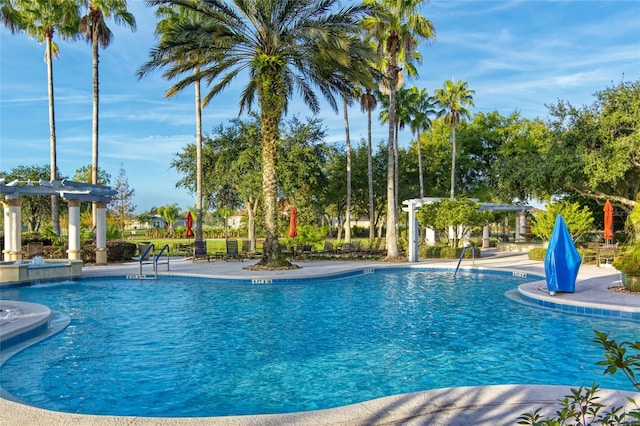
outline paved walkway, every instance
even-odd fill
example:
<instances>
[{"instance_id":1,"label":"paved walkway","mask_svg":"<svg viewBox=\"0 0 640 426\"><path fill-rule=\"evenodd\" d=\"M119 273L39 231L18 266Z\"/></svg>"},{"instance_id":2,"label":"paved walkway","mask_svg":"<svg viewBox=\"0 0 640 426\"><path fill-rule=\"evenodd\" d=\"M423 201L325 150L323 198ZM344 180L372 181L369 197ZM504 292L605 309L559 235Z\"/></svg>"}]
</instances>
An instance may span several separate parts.
<instances>
[{"instance_id":1,"label":"paved walkway","mask_svg":"<svg viewBox=\"0 0 640 426\"><path fill-rule=\"evenodd\" d=\"M89 416L54 412L27 406L0 398L0 424L7 425L177 425L394 425L514 425L521 414L542 407L542 414L551 414L558 409L557 401L570 392L569 388L560 386L501 385L497 386L449 388L387 397L349 406L332 409L280 415L239 416L210 418L182 418L178 419L131 417ZM332 275L365 268L398 267L455 267L457 261L428 260L413 264L405 263L330 261L295 261L301 268L287 271L251 271L244 268L257 261L193 261L182 259L171 259L168 272L167 265L159 265L159 274L194 275L230 279L274 280ZM583 265L580 269L575 293L560 293L550 297L544 280L521 285L518 291L528 299L559 308L621 312L625 315L640 319L640 296L611 291L611 286L621 286L620 274L613 268L599 268L594 265ZM462 261L461 269L500 269L520 273L544 276L544 263L529 260L526 254L514 253L498 253L493 250L484 250L482 259ZM139 263L83 267L83 277L140 274ZM640 401L640 393L602 390L599 402L608 406L617 405L632 409L625 397L631 396ZM152 274L151 265L144 265L142 274Z\"/></svg>"}]
</instances>

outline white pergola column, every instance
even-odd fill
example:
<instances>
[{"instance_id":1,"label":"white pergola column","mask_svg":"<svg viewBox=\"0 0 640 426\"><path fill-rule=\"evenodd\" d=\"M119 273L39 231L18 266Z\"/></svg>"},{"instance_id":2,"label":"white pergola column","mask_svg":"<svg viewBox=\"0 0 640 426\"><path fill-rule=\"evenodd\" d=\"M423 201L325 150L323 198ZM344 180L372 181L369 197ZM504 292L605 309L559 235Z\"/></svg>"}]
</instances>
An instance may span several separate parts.
<instances>
[{"instance_id":1,"label":"white pergola column","mask_svg":"<svg viewBox=\"0 0 640 426\"><path fill-rule=\"evenodd\" d=\"M515 242L525 242L525 237L523 236L524 230L525 225L526 227L526 214L527 213L523 212L516 213L515 228Z\"/></svg>"},{"instance_id":2,"label":"white pergola column","mask_svg":"<svg viewBox=\"0 0 640 426\"><path fill-rule=\"evenodd\" d=\"M490 228L488 224L484 226L483 227L483 233L482 248L489 248L490 246Z\"/></svg>"},{"instance_id":3,"label":"white pergola column","mask_svg":"<svg viewBox=\"0 0 640 426\"><path fill-rule=\"evenodd\" d=\"M417 262L419 257L418 252L418 231L419 233L418 220L416 214L416 207L414 203L409 203L407 211L408 213L408 262Z\"/></svg>"},{"instance_id":4,"label":"white pergola column","mask_svg":"<svg viewBox=\"0 0 640 426\"><path fill-rule=\"evenodd\" d=\"M434 245L436 242L436 233L434 228L430 226L427 226L425 230L425 240L427 245Z\"/></svg>"},{"instance_id":5,"label":"white pergola column","mask_svg":"<svg viewBox=\"0 0 640 426\"><path fill-rule=\"evenodd\" d=\"M76 260L81 258L80 233L80 200L68 200L69 231L68 232L69 236L68 243L69 247L67 251L68 255L68 259Z\"/></svg>"},{"instance_id":6,"label":"white pergola column","mask_svg":"<svg viewBox=\"0 0 640 426\"><path fill-rule=\"evenodd\" d=\"M107 203L103 202L97 202L93 204L96 208L96 265L106 265L107 263L106 232L106 209Z\"/></svg>"},{"instance_id":7,"label":"white pergola column","mask_svg":"<svg viewBox=\"0 0 640 426\"><path fill-rule=\"evenodd\" d=\"M22 260L21 233L22 226L21 221L21 206L22 200L18 198L14 199L6 199L3 201L4 215L4 231L5 247L3 251L3 261L17 261Z\"/></svg>"}]
</instances>

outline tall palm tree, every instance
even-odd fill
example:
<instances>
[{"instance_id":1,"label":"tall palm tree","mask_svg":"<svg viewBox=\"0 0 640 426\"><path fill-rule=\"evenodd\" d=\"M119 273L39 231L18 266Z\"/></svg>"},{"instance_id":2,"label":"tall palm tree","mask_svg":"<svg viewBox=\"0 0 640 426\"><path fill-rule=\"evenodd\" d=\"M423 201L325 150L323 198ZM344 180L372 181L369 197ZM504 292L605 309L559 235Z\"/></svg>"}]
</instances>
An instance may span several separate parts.
<instances>
[{"instance_id":1,"label":"tall palm tree","mask_svg":"<svg viewBox=\"0 0 640 426\"><path fill-rule=\"evenodd\" d=\"M395 160L394 167L394 196L396 200L398 199L399 181L398 141L399 137L399 131L403 129L412 120L412 110L414 101L412 97L414 97L410 89L402 89L399 84L396 90L394 141L393 148ZM380 98L384 108L380 112L379 118L382 123L388 123L390 119L390 95L381 94ZM397 213L397 201L394 205Z\"/></svg>"},{"instance_id":2,"label":"tall palm tree","mask_svg":"<svg viewBox=\"0 0 640 426\"><path fill-rule=\"evenodd\" d=\"M370 87L366 87L364 92L361 96L360 101L361 110L367 113L367 124L368 128L367 133L367 156L368 178L369 210L369 240L373 241L375 237L374 210L373 177L373 166L372 143L371 113L376 108L377 102Z\"/></svg>"},{"instance_id":3,"label":"tall palm tree","mask_svg":"<svg viewBox=\"0 0 640 426\"><path fill-rule=\"evenodd\" d=\"M456 128L461 120L470 116L467 106L475 106L473 102L473 96L476 91L468 89L468 82L459 81L455 82L448 80L444 82L444 87L436 89L434 95L437 103L440 109L437 113L439 117L445 116L445 121L451 128L452 157L450 198L455 199L455 170L457 150L456 145Z\"/></svg>"},{"instance_id":4,"label":"tall palm tree","mask_svg":"<svg viewBox=\"0 0 640 426\"><path fill-rule=\"evenodd\" d=\"M179 4L205 16L204 24L187 26L169 42L159 46L151 52L150 66L163 62L167 54L171 55L176 51L192 52L192 63L172 64L168 74L177 77L199 65L199 72L183 79L177 85L187 85L196 80L204 78L212 86L204 99L204 106L215 96L223 92L235 78L248 78L240 98L240 112L250 111L256 95L260 109L262 144L262 185L264 204L265 242L261 265L274 266L282 264L278 239L278 215L276 166L280 123L295 89L314 113L319 111L319 102L313 90L314 85L320 90L336 113L338 109L335 94L352 91L355 81L362 81L353 73L364 69L358 63L370 64L376 55L369 46L354 36L348 34L372 8L361 5L341 6L339 0L232 0L224 2L220 0L148 0L149 5ZM333 67L335 74L325 72Z\"/></svg>"},{"instance_id":5,"label":"tall palm tree","mask_svg":"<svg viewBox=\"0 0 640 426\"><path fill-rule=\"evenodd\" d=\"M156 12L156 16L162 19L157 23L155 32L160 38L159 46L169 43L182 32L184 24L190 28L201 24L204 16L187 8L179 6L160 6ZM203 105L201 97L201 79L193 80L195 96L196 146L196 220L195 235L196 247L202 246L197 243L202 241L203 206L202 135L202 111ZM193 51L175 51L172 55L166 55L165 62L150 64L141 68L138 74L140 78L155 68L172 62L179 63L192 63L194 68L190 71L196 76L199 72L199 66L192 61ZM171 98L183 90L187 86L179 85L174 85L166 91L165 96ZM172 78L165 75L168 80Z\"/></svg>"},{"instance_id":6,"label":"tall palm tree","mask_svg":"<svg viewBox=\"0 0 640 426\"><path fill-rule=\"evenodd\" d=\"M78 30L86 36L86 40L91 43L92 51L93 93L92 147L91 184L98 184L98 172L99 104L99 46L104 49L110 45L112 38L112 33L106 24L105 19L113 18L116 23L125 25L135 30L136 26L135 17L127 9L127 0L88 0L86 15L81 18ZM96 227L96 203L93 202L93 226ZM81 0L86 4L87 0Z\"/></svg>"},{"instance_id":7,"label":"tall palm tree","mask_svg":"<svg viewBox=\"0 0 640 426\"><path fill-rule=\"evenodd\" d=\"M58 45L53 41L55 31L63 39L72 39L78 36L79 8L76 0L1 0L0 7L3 22L13 33L22 32L41 43L45 42L45 59L47 67L50 137L50 174L51 180L57 180L57 155L53 79L53 59L59 55ZM51 196L52 229L56 234L60 235L59 211L57 201L57 196Z\"/></svg>"},{"instance_id":8,"label":"tall palm tree","mask_svg":"<svg viewBox=\"0 0 640 426\"><path fill-rule=\"evenodd\" d=\"M386 71L386 85L389 89L389 128L387 178L387 258L397 257L399 253L396 227L397 223L396 211L397 207L396 191L394 182L396 157L394 153L394 147L396 112L396 92L397 84L402 65L408 75L416 75L417 71L413 65L413 61L418 61L422 58L417 50L419 39L429 40L435 38L435 29L433 23L421 15L418 10L425 0L367 0L368 3L380 6L381 12L364 19L363 26L371 37L377 42L379 51L384 53L384 59L381 65Z\"/></svg>"},{"instance_id":9,"label":"tall palm tree","mask_svg":"<svg viewBox=\"0 0 640 426\"><path fill-rule=\"evenodd\" d=\"M343 92L343 114L345 126L346 139L346 179L347 193L345 213L345 243L351 243L351 205L352 189L351 184L352 174L351 176L352 162L350 132L348 116L348 108L352 98L347 94Z\"/></svg>"},{"instance_id":10,"label":"tall palm tree","mask_svg":"<svg viewBox=\"0 0 640 426\"><path fill-rule=\"evenodd\" d=\"M413 86L411 89L411 116L410 127L413 135L418 137L416 138L419 174L420 194L420 198L424 198L424 183L421 148L421 139L422 133L431 127L431 122L430 115L436 115L434 99L428 95L426 89L419 89Z\"/></svg>"}]
</instances>

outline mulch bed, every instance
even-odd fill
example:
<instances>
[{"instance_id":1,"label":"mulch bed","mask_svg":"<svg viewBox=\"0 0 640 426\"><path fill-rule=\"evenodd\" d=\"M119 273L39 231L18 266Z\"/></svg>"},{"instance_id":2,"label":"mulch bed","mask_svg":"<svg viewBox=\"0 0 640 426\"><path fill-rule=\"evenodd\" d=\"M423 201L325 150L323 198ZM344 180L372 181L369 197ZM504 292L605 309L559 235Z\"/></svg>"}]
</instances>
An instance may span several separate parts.
<instances>
[{"instance_id":1,"label":"mulch bed","mask_svg":"<svg viewBox=\"0 0 640 426\"><path fill-rule=\"evenodd\" d=\"M630 291L623 286L616 286L612 287L609 287L610 290L617 292L631 295L640 296L640 292L634 292Z\"/></svg>"}]
</instances>

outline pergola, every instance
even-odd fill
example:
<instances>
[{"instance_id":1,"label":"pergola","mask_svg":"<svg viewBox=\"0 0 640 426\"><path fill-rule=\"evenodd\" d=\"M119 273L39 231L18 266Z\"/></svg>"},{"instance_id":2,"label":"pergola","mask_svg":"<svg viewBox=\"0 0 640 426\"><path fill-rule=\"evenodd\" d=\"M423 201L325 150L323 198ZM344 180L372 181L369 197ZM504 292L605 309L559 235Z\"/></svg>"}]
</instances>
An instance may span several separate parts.
<instances>
[{"instance_id":1,"label":"pergola","mask_svg":"<svg viewBox=\"0 0 640 426\"><path fill-rule=\"evenodd\" d=\"M80 208L81 202L91 202L96 204L96 264L107 264L106 235L106 207L111 198L118 192L107 186L82 183L68 180L36 181L29 180L25 181L14 180L7 183L4 178L0 178L0 195L4 196L3 204L4 212L4 238L5 246L3 252L3 261L13 261L22 260L21 236L22 232L21 207L22 203L21 196L59 196L68 203L69 217L68 240L68 259L81 259L80 234Z\"/></svg>"},{"instance_id":2,"label":"pergola","mask_svg":"<svg viewBox=\"0 0 640 426\"><path fill-rule=\"evenodd\" d=\"M438 197L427 197L423 198L411 199L403 201L403 211L408 213L408 262L418 262L418 243L419 239L418 230L419 230L416 212L419 208L426 204L432 204L440 201L444 198ZM516 241L522 240L526 230L526 212L534 209L532 206L526 205L504 204L492 203L480 203L479 211L513 211L518 212L516 219ZM487 225L483 227L483 248L489 247L489 227ZM435 241L435 233L432 233L433 237Z\"/></svg>"}]
</instances>

